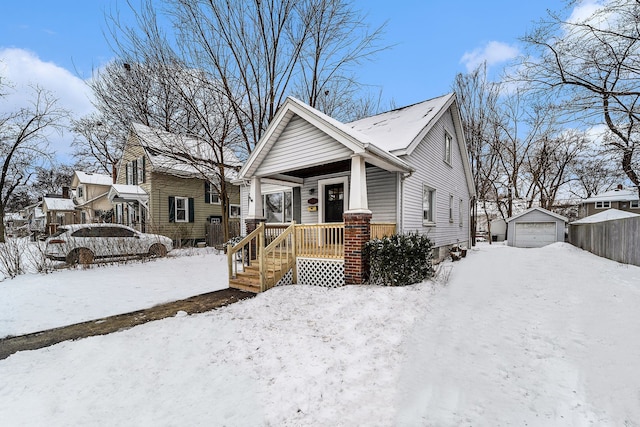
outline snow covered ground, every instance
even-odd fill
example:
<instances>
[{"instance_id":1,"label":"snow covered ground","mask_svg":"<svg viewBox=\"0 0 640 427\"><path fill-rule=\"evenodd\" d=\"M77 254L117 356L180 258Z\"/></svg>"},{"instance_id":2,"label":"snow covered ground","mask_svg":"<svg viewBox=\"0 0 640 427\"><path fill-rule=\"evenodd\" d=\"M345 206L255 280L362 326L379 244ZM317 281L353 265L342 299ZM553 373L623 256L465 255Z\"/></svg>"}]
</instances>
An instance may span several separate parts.
<instances>
[{"instance_id":1,"label":"snow covered ground","mask_svg":"<svg viewBox=\"0 0 640 427\"><path fill-rule=\"evenodd\" d=\"M0 362L0 415L3 425L51 426L84 425L345 426L585 426L639 426L640 415L640 269L599 258L563 243L540 249L521 249L488 244L472 249L464 260L444 267L453 267L447 283L435 280L404 288L346 287L338 289L298 286L282 287L215 311L189 316L179 313L174 317L113 334L64 343L35 351L19 352ZM155 277L155 262L141 265L147 277Z\"/></svg>"},{"instance_id":2,"label":"snow covered ground","mask_svg":"<svg viewBox=\"0 0 640 427\"><path fill-rule=\"evenodd\" d=\"M0 282L0 337L30 333L118 314L130 312L228 287L226 255L216 255L211 248L173 250L168 258L143 262L136 260L123 264L92 265L91 268L61 269L48 274L26 274Z\"/></svg>"}]
</instances>

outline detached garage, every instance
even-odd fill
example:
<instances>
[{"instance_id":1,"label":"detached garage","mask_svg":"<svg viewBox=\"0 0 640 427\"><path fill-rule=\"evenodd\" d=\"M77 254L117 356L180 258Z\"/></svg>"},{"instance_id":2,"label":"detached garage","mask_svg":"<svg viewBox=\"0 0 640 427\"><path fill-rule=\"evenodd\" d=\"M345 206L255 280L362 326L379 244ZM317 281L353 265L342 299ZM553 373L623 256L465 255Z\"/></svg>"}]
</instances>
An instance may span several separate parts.
<instances>
[{"instance_id":1,"label":"detached garage","mask_svg":"<svg viewBox=\"0 0 640 427\"><path fill-rule=\"evenodd\" d=\"M542 208L535 207L529 209L522 213L514 216L507 219L507 245L516 247L529 248L541 247L556 242L563 242L565 234L565 225L568 219L564 217Z\"/></svg>"}]
</instances>

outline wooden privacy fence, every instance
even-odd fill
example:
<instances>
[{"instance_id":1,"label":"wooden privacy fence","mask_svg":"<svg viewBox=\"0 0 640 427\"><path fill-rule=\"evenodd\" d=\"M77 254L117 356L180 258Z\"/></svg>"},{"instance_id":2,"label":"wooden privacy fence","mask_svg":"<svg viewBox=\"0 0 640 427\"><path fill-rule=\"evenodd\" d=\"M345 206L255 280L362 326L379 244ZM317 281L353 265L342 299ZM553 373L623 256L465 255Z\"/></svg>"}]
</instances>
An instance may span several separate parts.
<instances>
[{"instance_id":1,"label":"wooden privacy fence","mask_svg":"<svg viewBox=\"0 0 640 427\"><path fill-rule=\"evenodd\" d=\"M224 234L223 225L220 223L210 223L205 225L205 230L206 240L207 246L212 247L220 246L226 244L226 240L224 238ZM229 221L229 238L237 237L240 236L240 221Z\"/></svg>"},{"instance_id":2,"label":"wooden privacy fence","mask_svg":"<svg viewBox=\"0 0 640 427\"><path fill-rule=\"evenodd\" d=\"M593 253L599 256L623 263L640 266L640 217L632 217L595 223L585 224L569 224L569 242L573 245Z\"/></svg>"}]
</instances>

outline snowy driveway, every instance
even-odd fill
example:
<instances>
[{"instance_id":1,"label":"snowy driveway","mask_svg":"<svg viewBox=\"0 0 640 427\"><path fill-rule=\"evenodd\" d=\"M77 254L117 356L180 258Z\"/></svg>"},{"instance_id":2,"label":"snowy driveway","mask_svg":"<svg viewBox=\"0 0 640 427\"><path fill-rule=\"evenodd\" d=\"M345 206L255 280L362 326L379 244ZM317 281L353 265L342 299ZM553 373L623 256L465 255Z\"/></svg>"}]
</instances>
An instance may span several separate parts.
<instances>
[{"instance_id":1,"label":"snowy driveway","mask_svg":"<svg viewBox=\"0 0 640 427\"><path fill-rule=\"evenodd\" d=\"M565 244L555 244L541 249L521 249L502 246L483 246L454 269L448 286L437 295L427 313L417 324L410 340L411 348L410 361L401 378L403 401L400 413L407 417L406 426L419 418L421 425L573 425L640 426L640 268L611 262Z\"/></svg>"}]
</instances>

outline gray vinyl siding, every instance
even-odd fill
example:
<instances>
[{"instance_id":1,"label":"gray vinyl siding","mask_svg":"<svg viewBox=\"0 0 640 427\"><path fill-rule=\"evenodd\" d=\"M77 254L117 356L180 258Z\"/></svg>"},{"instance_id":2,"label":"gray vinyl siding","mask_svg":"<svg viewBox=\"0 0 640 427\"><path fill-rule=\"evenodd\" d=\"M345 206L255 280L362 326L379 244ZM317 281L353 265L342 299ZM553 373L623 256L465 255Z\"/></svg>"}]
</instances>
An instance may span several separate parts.
<instances>
[{"instance_id":1,"label":"gray vinyl siding","mask_svg":"<svg viewBox=\"0 0 640 427\"><path fill-rule=\"evenodd\" d=\"M367 167L367 190L369 210L373 211L372 222L392 222L397 223L396 219L397 209L397 173L388 172L378 167Z\"/></svg>"},{"instance_id":2,"label":"gray vinyl siding","mask_svg":"<svg viewBox=\"0 0 640 427\"><path fill-rule=\"evenodd\" d=\"M289 122L277 141L264 159L256 172L257 176L267 176L274 173L293 170L310 166L329 163L347 158L352 154L350 150L299 116L294 116Z\"/></svg>"},{"instance_id":3,"label":"gray vinyl siding","mask_svg":"<svg viewBox=\"0 0 640 427\"><path fill-rule=\"evenodd\" d=\"M450 111L447 111L425 136L410 156L402 156L402 159L414 168L415 172L403 182L402 222L404 232L416 231L428 235L436 247L442 247L455 244L468 244L469 234L469 217L470 193L464 172L462 155L458 145L458 138ZM422 218L422 194L423 184L436 189L435 212L435 226L424 226ZM451 164L445 163L445 130L453 137L452 146ZM453 195L453 222L449 221L449 197ZM460 198L463 202L462 213L462 227L460 227L459 208Z\"/></svg>"}]
</instances>

